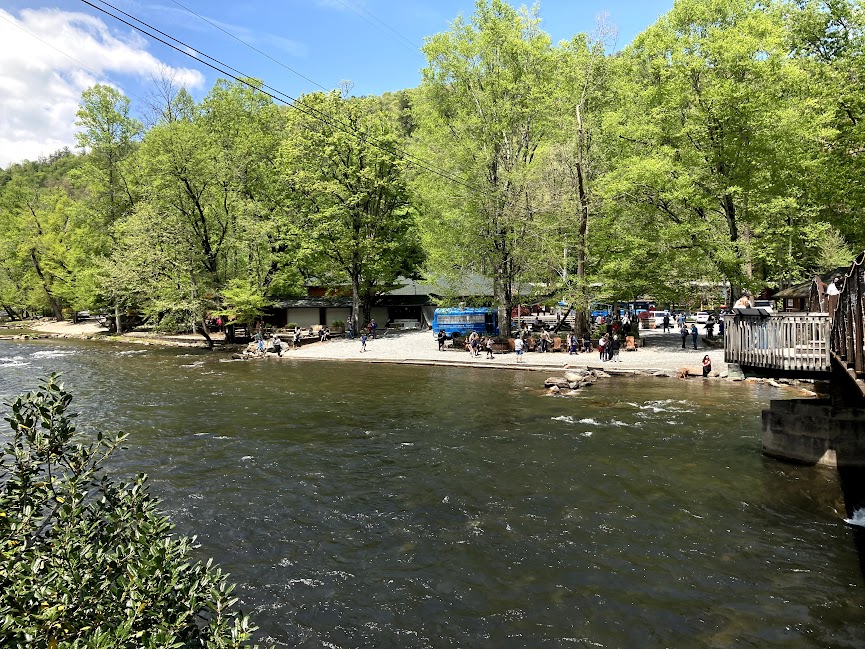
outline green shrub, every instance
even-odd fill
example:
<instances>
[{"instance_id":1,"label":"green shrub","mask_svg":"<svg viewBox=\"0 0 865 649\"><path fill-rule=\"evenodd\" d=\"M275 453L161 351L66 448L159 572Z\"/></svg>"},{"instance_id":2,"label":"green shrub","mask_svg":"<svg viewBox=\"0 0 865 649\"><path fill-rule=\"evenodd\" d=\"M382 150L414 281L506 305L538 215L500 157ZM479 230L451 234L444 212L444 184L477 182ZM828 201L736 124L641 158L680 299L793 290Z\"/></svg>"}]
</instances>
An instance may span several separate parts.
<instances>
[{"instance_id":1,"label":"green shrub","mask_svg":"<svg viewBox=\"0 0 865 649\"><path fill-rule=\"evenodd\" d=\"M236 600L220 569L190 558L195 539L171 535L172 523L157 510L157 501L149 495L143 474L130 483L117 482L104 473L102 466L106 458L123 442L125 435L105 439L100 432L95 442L85 445L73 443L75 414L66 414L72 398L54 374L36 392L24 394L8 405L12 413L5 419L12 428L0 455L0 647L86 647L90 648L177 647L245 647L254 629L246 617L230 610Z\"/></svg>"},{"instance_id":2,"label":"green shrub","mask_svg":"<svg viewBox=\"0 0 865 649\"><path fill-rule=\"evenodd\" d=\"M290 322L286 324L286 329L292 330L298 327L299 325L298 323L294 322Z\"/></svg>"}]
</instances>

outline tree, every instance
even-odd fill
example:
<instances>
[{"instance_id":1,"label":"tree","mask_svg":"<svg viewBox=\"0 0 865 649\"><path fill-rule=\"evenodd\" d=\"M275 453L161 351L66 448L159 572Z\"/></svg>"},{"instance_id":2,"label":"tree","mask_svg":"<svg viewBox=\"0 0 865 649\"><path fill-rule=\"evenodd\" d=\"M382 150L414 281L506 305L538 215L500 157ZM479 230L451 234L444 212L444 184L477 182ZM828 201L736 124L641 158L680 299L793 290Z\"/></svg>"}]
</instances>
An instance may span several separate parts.
<instances>
[{"instance_id":1,"label":"tree","mask_svg":"<svg viewBox=\"0 0 865 649\"><path fill-rule=\"evenodd\" d=\"M55 318L62 321L64 305L75 304L78 295L77 282L87 265L87 237L81 234L86 228L86 220L79 209L68 177L80 161L79 157L63 155L52 162L44 160L14 169L10 179L0 191L0 217L4 226L0 231L0 243L5 253L0 261L6 289L18 291L17 299L12 294L3 298L33 309L50 308Z\"/></svg>"},{"instance_id":2,"label":"tree","mask_svg":"<svg viewBox=\"0 0 865 649\"><path fill-rule=\"evenodd\" d=\"M104 473L104 463L126 437L105 438L98 433L96 443L75 444L74 414L67 413L72 398L54 374L36 391L23 395L10 404L10 432L0 458L0 638L5 647L57 646L120 647L244 647L255 629L244 616L230 609L236 601L220 569L192 560L193 539L171 535L172 523L157 510L158 502L149 495L144 474L129 483L118 482Z\"/></svg>"},{"instance_id":3,"label":"tree","mask_svg":"<svg viewBox=\"0 0 865 649\"><path fill-rule=\"evenodd\" d=\"M399 276L412 276L423 259L413 217L405 173L406 162L400 153L402 143L393 113L384 109L375 99L348 99L335 91L330 93L315 93L303 96L289 116L290 126L281 149L280 165L286 182L289 186L297 218L291 225L291 232L302 247L301 262L324 283L334 286L350 284L352 293L352 322L356 331L362 314L369 321L372 298L380 291L392 287Z\"/></svg>"},{"instance_id":4,"label":"tree","mask_svg":"<svg viewBox=\"0 0 865 649\"><path fill-rule=\"evenodd\" d=\"M290 275L284 255L284 243L277 223L285 217L275 161L282 130L282 116L267 96L254 89L254 81L232 84L220 80L201 104L196 107L184 92L171 99L171 109L145 136L138 158L144 183L141 203L122 223L119 230L128 239L119 244L112 266L112 281L123 287L128 302L137 301L155 322L172 328L190 324L212 345L207 325L208 316L221 309L221 290L233 283L254 292L259 303L264 303L268 287L281 276Z\"/></svg>"},{"instance_id":5,"label":"tree","mask_svg":"<svg viewBox=\"0 0 865 649\"><path fill-rule=\"evenodd\" d=\"M538 147L549 139L556 120L551 105L557 67L549 37L540 30L537 11L515 10L502 0L476 0L475 12L469 22L458 16L449 31L429 38L423 50L427 57L418 109L418 151L448 173L446 180L428 173L419 178L417 185L424 202L424 242L430 254L430 267L438 274L455 280L472 272L491 278L500 310L500 322L508 323L516 289L532 261L523 248L524 236L532 230L537 214L536 195L529 191L529 177L534 167Z\"/></svg>"},{"instance_id":6,"label":"tree","mask_svg":"<svg viewBox=\"0 0 865 649\"><path fill-rule=\"evenodd\" d=\"M651 229L659 238L644 237L644 245L660 256L667 270L682 262L681 275L693 268L694 255L701 259L705 279L729 281L733 287L775 280L788 263L813 254L794 233L810 226L814 214L802 181L817 172L819 156L813 156L828 133L825 112L807 98L807 74L789 55L781 8L776 2L758 6L748 0L678 0L672 11L636 39L617 62L625 68L617 78L618 107L606 117L607 127L620 138L614 167L604 180L606 197L616 206L618 226L640 231L650 219L661 219L668 226Z\"/></svg>"},{"instance_id":7,"label":"tree","mask_svg":"<svg viewBox=\"0 0 865 649\"><path fill-rule=\"evenodd\" d=\"M575 312L577 331L588 333L590 306L593 298L589 280L589 235L590 217L596 218L599 207L594 186L604 167L604 148L602 118L609 97L610 74L614 69L608 62L604 53L605 46L615 39L615 30L601 17L594 36L577 35L569 42L562 43L554 52L558 60L559 81L555 89L555 116L561 127L550 144L540 149L541 169L538 180L544 214L539 225L542 236L534 239L540 243L531 252L536 259L545 261L555 273L550 279L540 277L543 281L560 288Z\"/></svg>"},{"instance_id":8,"label":"tree","mask_svg":"<svg viewBox=\"0 0 865 649\"><path fill-rule=\"evenodd\" d=\"M88 152L82 174L89 191L90 234L89 243L94 261L105 258L110 254L112 225L131 211L137 200L132 185L129 161L133 153L136 140L143 126L129 115L130 100L113 87L98 84L83 91L76 126L82 129L76 135L78 146ZM106 281L103 287L109 289L109 300L113 302L117 334L122 333L121 312L121 296L111 289L113 283Z\"/></svg>"}]
</instances>

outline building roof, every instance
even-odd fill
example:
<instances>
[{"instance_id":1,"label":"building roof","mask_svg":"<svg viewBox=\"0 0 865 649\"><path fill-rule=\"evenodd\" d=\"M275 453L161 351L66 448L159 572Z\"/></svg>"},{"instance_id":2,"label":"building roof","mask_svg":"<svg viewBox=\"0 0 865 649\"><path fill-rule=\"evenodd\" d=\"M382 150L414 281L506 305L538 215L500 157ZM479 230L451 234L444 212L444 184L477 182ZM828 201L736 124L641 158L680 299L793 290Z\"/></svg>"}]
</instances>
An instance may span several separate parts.
<instances>
[{"instance_id":1,"label":"building roof","mask_svg":"<svg viewBox=\"0 0 865 649\"><path fill-rule=\"evenodd\" d=\"M280 308L352 308L352 297L340 296L332 296L330 297L312 297L282 300L274 302L273 307ZM411 306L424 306L434 304L430 296L425 294L423 295L383 295L373 300L373 306L380 307Z\"/></svg>"}]
</instances>

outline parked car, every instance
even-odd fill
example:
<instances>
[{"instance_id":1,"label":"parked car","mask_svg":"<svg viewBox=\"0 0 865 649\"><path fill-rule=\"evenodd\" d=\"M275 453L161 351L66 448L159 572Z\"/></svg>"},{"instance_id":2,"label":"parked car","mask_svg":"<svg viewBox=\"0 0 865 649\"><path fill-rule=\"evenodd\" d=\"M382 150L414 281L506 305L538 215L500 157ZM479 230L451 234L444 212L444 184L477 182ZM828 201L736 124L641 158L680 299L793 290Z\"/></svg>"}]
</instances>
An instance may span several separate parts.
<instances>
[{"instance_id":1,"label":"parked car","mask_svg":"<svg viewBox=\"0 0 865 649\"><path fill-rule=\"evenodd\" d=\"M704 311L700 311L695 314L694 320L697 324L701 324L705 325L711 315L710 312Z\"/></svg>"},{"instance_id":2,"label":"parked car","mask_svg":"<svg viewBox=\"0 0 865 649\"><path fill-rule=\"evenodd\" d=\"M670 312L665 310L666 311L654 311L650 312L652 317L654 318L656 328L657 327L663 327L663 320L666 315L669 319L669 323L671 326L675 324L675 317Z\"/></svg>"}]
</instances>

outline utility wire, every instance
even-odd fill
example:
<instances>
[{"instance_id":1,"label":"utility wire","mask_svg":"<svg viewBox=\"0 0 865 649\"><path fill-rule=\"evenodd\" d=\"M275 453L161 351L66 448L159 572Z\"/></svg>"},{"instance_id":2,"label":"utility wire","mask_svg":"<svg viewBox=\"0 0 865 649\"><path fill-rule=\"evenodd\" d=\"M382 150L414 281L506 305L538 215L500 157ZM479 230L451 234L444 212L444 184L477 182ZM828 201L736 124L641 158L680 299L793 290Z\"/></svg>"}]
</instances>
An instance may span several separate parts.
<instances>
[{"instance_id":1,"label":"utility wire","mask_svg":"<svg viewBox=\"0 0 865 649\"><path fill-rule=\"evenodd\" d=\"M176 0L171 0L174 4L190 13L239 42L243 44L287 70L327 92L329 89L290 67L249 43L240 38L201 15L185 6Z\"/></svg>"},{"instance_id":2,"label":"utility wire","mask_svg":"<svg viewBox=\"0 0 865 649\"><path fill-rule=\"evenodd\" d=\"M353 12L369 24L374 25L374 23L367 18L367 15L374 20L378 24L394 34L404 42L409 44L412 50L416 53L420 52L420 47L415 43L390 26L379 19L373 14L367 10L359 7L356 3L351 0L347 0L350 4L343 0L335 0L340 4Z\"/></svg>"},{"instance_id":3,"label":"utility wire","mask_svg":"<svg viewBox=\"0 0 865 649\"><path fill-rule=\"evenodd\" d=\"M144 21L115 7L104 0L96 0L122 15L146 27L139 26L87 0L80 0L85 4L102 13L169 47L238 82L246 85L298 111L369 144L390 155L410 161L420 168L472 191L485 194L486 190L471 185L401 148L388 146L380 143L376 139L360 133L329 115L308 106L304 106L295 98L266 84L257 87L248 81L251 77L172 36L161 31ZM148 30L174 41L177 45L155 35ZM192 54L193 52L204 59Z\"/></svg>"}]
</instances>

